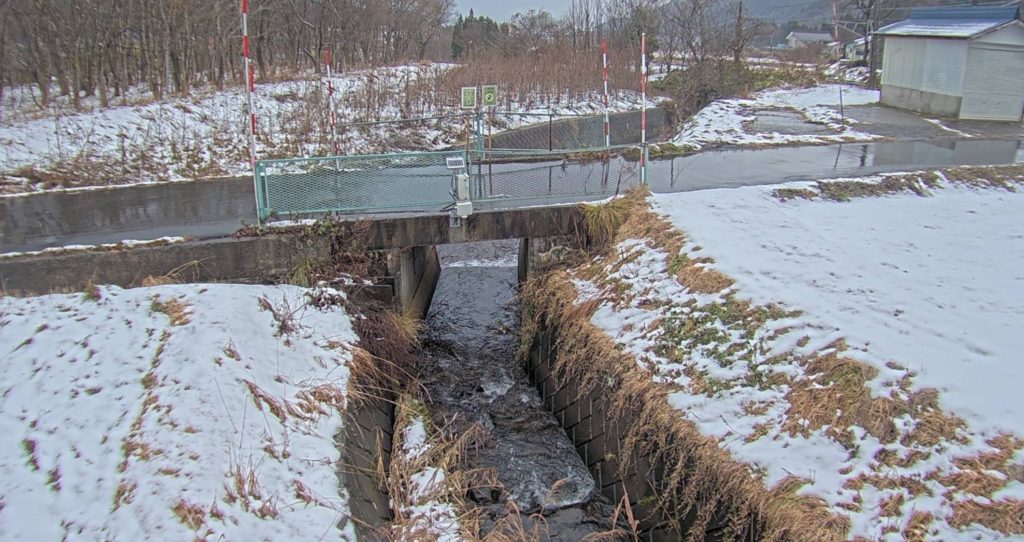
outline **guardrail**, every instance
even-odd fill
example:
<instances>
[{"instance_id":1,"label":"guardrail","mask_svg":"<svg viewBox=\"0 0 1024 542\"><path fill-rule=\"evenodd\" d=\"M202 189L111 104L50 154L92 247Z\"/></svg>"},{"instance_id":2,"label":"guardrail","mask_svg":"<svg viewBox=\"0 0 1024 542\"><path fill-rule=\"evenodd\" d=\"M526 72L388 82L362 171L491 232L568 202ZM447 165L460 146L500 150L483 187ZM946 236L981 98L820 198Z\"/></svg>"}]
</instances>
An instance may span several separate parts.
<instances>
[{"instance_id":1,"label":"guardrail","mask_svg":"<svg viewBox=\"0 0 1024 542\"><path fill-rule=\"evenodd\" d=\"M505 149L442 151L269 160L257 161L254 182L259 221L390 212L445 211L453 204L452 173L446 166L446 158L462 157L465 161L470 178L471 198L476 208L495 209L598 199L621 193L643 181L640 157L646 150L638 145L563 151Z\"/></svg>"}]
</instances>

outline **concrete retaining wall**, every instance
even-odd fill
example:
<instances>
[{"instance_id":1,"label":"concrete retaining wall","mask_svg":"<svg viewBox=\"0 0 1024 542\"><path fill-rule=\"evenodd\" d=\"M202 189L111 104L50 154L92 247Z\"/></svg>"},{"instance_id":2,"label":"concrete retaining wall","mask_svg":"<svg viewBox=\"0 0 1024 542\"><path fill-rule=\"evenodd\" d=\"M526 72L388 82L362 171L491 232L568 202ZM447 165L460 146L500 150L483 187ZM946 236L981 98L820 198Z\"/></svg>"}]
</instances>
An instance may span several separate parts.
<instances>
[{"instance_id":1,"label":"concrete retaining wall","mask_svg":"<svg viewBox=\"0 0 1024 542\"><path fill-rule=\"evenodd\" d=\"M882 85L880 103L894 107L916 111L923 113L955 118L959 116L962 97L947 95L888 85Z\"/></svg>"},{"instance_id":2,"label":"concrete retaining wall","mask_svg":"<svg viewBox=\"0 0 1024 542\"><path fill-rule=\"evenodd\" d=\"M319 262L328 259L331 253L331 240L327 238L306 239L301 242L293 236L274 235L257 238L233 239L229 238L193 243L185 243L162 246L147 246L124 250L79 252L63 254L0 259L0 284L7 292L39 294L63 290L79 290L88 284L116 285L125 287L138 286L148 277L158 277L176 272L182 281L191 282L232 281L273 282L308 262Z\"/></svg>"},{"instance_id":3,"label":"concrete retaining wall","mask_svg":"<svg viewBox=\"0 0 1024 542\"><path fill-rule=\"evenodd\" d=\"M590 470L605 497L615 503L619 502L626 491L635 517L639 520L644 542L666 542L679 540L680 536L660 514L654 505L657 495L654 485L659 478L659 469L642 459L622 469L618 460L621 455L624 431L632 422L628 413L612 412L607 397L612 395L599 387L584 396L580 391L580 383L574 380L560 381L554 371L557 355L555 348L555 330L541 330L534 339L528 362L527 371L532 383L537 387L547 408L553 413L576 447L578 453Z\"/></svg>"},{"instance_id":4,"label":"concrete retaining wall","mask_svg":"<svg viewBox=\"0 0 1024 542\"><path fill-rule=\"evenodd\" d=\"M584 117L558 120L554 121L549 128L547 123L509 131L494 135L492 139L492 148L541 149L549 149L549 139L554 150L601 147L605 145L602 115ZM610 115L609 120L612 145L640 144L641 114L638 110ZM648 142L660 141L673 128L668 111L656 107L647 112Z\"/></svg>"},{"instance_id":5,"label":"concrete retaining wall","mask_svg":"<svg viewBox=\"0 0 1024 542\"><path fill-rule=\"evenodd\" d=\"M440 263L435 246L420 246L400 249L396 249L388 258L389 273L393 276L395 298L402 310L419 318L425 318L431 303L441 271Z\"/></svg>"},{"instance_id":6,"label":"concrete retaining wall","mask_svg":"<svg viewBox=\"0 0 1024 542\"><path fill-rule=\"evenodd\" d=\"M379 250L475 241L569 235L582 231L582 213L575 205L477 213L463 220L462 228L450 228L448 215L428 215L335 223L328 235L312 236L301 232L242 238L227 238L160 246L147 246L115 251L94 251L0 259L0 288L11 293L41 294L64 290L80 290L89 284L108 284L126 287L139 286L147 276L159 277L175 271L185 282L275 282L301 266L326 262L337 252L348 250ZM429 306L429 297L419 301ZM405 292L414 297L417 289Z\"/></svg>"},{"instance_id":7,"label":"concrete retaining wall","mask_svg":"<svg viewBox=\"0 0 1024 542\"><path fill-rule=\"evenodd\" d=\"M393 401L387 398L361 402L349 403L342 431L335 438L342 455L337 468L338 477L349 496L349 507L359 540L375 542L384 540L375 530L385 525L392 517L388 496L382 485L377 466L383 466L385 471L390 468L395 415ZM350 382L350 386L359 386L358 382Z\"/></svg>"}]
</instances>

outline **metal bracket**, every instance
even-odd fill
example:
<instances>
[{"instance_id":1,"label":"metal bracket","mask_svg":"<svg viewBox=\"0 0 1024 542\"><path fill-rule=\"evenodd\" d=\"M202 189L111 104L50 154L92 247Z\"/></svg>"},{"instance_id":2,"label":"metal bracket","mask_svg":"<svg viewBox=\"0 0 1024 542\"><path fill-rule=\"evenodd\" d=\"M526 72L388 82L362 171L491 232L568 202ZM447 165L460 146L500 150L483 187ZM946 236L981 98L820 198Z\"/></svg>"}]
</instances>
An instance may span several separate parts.
<instances>
[{"instance_id":1,"label":"metal bracket","mask_svg":"<svg viewBox=\"0 0 1024 542\"><path fill-rule=\"evenodd\" d=\"M456 214L455 210L451 210L449 217L449 228L462 228L462 219Z\"/></svg>"}]
</instances>

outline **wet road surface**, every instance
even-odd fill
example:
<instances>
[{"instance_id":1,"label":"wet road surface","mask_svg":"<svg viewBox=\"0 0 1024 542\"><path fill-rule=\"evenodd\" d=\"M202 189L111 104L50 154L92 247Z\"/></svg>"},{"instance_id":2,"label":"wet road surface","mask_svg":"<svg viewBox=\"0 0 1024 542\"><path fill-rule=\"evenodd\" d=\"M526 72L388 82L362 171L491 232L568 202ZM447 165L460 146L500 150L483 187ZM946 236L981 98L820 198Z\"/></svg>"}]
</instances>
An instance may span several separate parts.
<instances>
[{"instance_id":1,"label":"wet road surface","mask_svg":"<svg viewBox=\"0 0 1024 542\"><path fill-rule=\"evenodd\" d=\"M128 239L144 240L167 236L217 237L231 234L243 223L257 222L251 178L238 178L71 192L58 192L0 198L0 252L32 251L55 246L112 243ZM721 188L862 175L903 170L960 165L997 165L1024 161L1018 139L934 139L927 140L845 144L824 146L710 151L671 160L655 160L650 163L650 185L654 192L666 192ZM486 205L476 205L477 209L502 207L502 195L527 198L507 201L508 206L548 204L595 199L614 192L620 177L633 177L636 163L617 160L608 165L596 163L566 165L559 162L534 163L513 175L501 174L486 178L489 191L498 198ZM381 189L399 200L405 191L385 183ZM567 196L567 182L574 190L588 192L587 198ZM443 191L436 201L444 201L448 186L445 180L434 188ZM1020 132L1019 124L1007 123L1006 133ZM439 211L437 205L423 207L423 211Z\"/></svg>"}]
</instances>

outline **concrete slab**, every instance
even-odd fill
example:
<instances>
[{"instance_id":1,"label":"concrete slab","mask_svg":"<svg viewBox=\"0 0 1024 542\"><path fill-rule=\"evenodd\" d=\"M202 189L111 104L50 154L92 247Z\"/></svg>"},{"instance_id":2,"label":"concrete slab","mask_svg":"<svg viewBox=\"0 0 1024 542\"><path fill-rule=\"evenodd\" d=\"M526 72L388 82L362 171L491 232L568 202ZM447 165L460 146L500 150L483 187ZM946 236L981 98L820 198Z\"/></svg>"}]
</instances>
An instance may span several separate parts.
<instances>
[{"instance_id":1,"label":"concrete slab","mask_svg":"<svg viewBox=\"0 0 1024 542\"><path fill-rule=\"evenodd\" d=\"M900 139L929 139L936 138L945 139L969 137L991 139L1017 139L1024 136L1024 125L1018 122L966 121L939 117L881 105L869 105L865 106L854 106L845 108L845 114L856 122L856 130L886 137ZM947 130L926 119L938 120Z\"/></svg>"}]
</instances>

